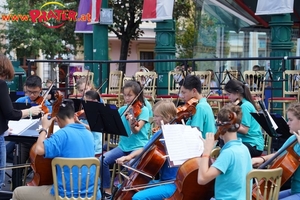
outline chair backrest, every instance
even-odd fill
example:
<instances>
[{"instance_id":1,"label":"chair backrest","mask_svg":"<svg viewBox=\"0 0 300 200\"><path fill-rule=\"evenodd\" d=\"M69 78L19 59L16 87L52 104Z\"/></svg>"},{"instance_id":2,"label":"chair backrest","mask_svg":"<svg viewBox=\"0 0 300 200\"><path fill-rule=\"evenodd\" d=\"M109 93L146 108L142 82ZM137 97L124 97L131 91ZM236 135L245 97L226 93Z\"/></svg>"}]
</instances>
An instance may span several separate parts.
<instances>
[{"instance_id":1,"label":"chair backrest","mask_svg":"<svg viewBox=\"0 0 300 200\"><path fill-rule=\"evenodd\" d=\"M220 147L216 147L211 151L210 156L211 158L216 159L217 159L218 155L219 156L221 148Z\"/></svg>"},{"instance_id":2,"label":"chair backrest","mask_svg":"<svg viewBox=\"0 0 300 200\"><path fill-rule=\"evenodd\" d=\"M121 136L114 134L107 134L107 149L104 150L108 151L118 146L119 141L119 137Z\"/></svg>"},{"instance_id":3,"label":"chair backrest","mask_svg":"<svg viewBox=\"0 0 300 200\"><path fill-rule=\"evenodd\" d=\"M207 96L210 92L211 78L211 72L209 71L194 71L193 70L192 75L198 76L201 81L201 86L202 88L201 87L202 94L203 96Z\"/></svg>"},{"instance_id":4,"label":"chair backrest","mask_svg":"<svg viewBox=\"0 0 300 200\"><path fill-rule=\"evenodd\" d=\"M285 70L283 73L283 80L284 78L283 85L283 96L286 97L288 95L294 96L298 96L298 92L300 80L300 70Z\"/></svg>"},{"instance_id":5,"label":"chair backrest","mask_svg":"<svg viewBox=\"0 0 300 200\"><path fill-rule=\"evenodd\" d=\"M261 97L261 99L264 99L265 81L265 71L244 71L243 76L245 81L249 87L251 93L253 97Z\"/></svg>"},{"instance_id":6,"label":"chair backrest","mask_svg":"<svg viewBox=\"0 0 300 200\"><path fill-rule=\"evenodd\" d=\"M183 77L183 72L181 71L169 71L168 74L168 95L177 95L179 93L180 87L179 82L183 79L184 75Z\"/></svg>"},{"instance_id":7,"label":"chair backrest","mask_svg":"<svg viewBox=\"0 0 300 200\"><path fill-rule=\"evenodd\" d=\"M246 200L258 199L261 200L277 200L278 198L279 193L281 184L281 178L283 170L282 168L277 168L275 169L254 169L250 171L247 175L246 182ZM254 179L255 183L253 184L252 185Z\"/></svg>"},{"instance_id":8,"label":"chair backrest","mask_svg":"<svg viewBox=\"0 0 300 200\"><path fill-rule=\"evenodd\" d=\"M133 80L133 77L124 76L126 77L123 78L123 82L122 86L124 86L127 81L129 81Z\"/></svg>"},{"instance_id":9,"label":"chair backrest","mask_svg":"<svg viewBox=\"0 0 300 200\"><path fill-rule=\"evenodd\" d=\"M108 90L108 94L116 94L120 95L121 91L122 85L123 72L121 71L111 71L109 75L109 79Z\"/></svg>"},{"instance_id":10,"label":"chair backrest","mask_svg":"<svg viewBox=\"0 0 300 200\"><path fill-rule=\"evenodd\" d=\"M148 71L150 72L137 72L135 73L135 77L136 81L138 81L144 86L143 95L147 97L151 97L153 100L154 102L156 91L156 82L157 76L156 72L152 71Z\"/></svg>"},{"instance_id":11,"label":"chair backrest","mask_svg":"<svg viewBox=\"0 0 300 200\"><path fill-rule=\"evenodd\" d=\"M72 199L87 200L97 200L98 184L100 165L99 159L94 157L84 158L67 158L57 157L52 160L52 170L54 186L55 194L55 200L68 200ZM59 188L63 188L64 195L62 197L58 191ZM88 188L92 186L93 193L88 194ZM61 177L62 182L58 182L57 177ZM72 173L65 173L68 171L70 172L72 169Z\"/></svg>"},{"instance_id":12,"label":"chair backrest","mask_svg":"<svg viewBox=\"0 0 300 200\"><path fill-rule=\"evenodd\" d=\"M88 82L89 84L93 84L94 73L89 71L85 71L83 72L74 72L73 75L73 84L74 88L73 92L74 90L73 94L75 95L78 94L78 90L77 92L75 85L76 87L76 83L78 79L85 78L88 76Z\"/></svg>"}]
</instances>

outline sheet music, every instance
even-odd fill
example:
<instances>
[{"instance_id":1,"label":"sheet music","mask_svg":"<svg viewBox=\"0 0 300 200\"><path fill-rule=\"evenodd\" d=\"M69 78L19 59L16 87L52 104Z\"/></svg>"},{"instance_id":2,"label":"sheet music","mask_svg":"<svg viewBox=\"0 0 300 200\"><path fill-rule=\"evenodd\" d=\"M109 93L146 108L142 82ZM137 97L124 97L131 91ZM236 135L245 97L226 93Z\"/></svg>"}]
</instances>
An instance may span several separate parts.
<instances>
[{"instance_id":1,"label":"sheet music","mask_svg":"<svg viewBox=\"0 0 300 200\"><path fill-rule=\"evenodd\" d=\"M22 119L18 121L9 121L8 124L9 129L13 129L9 131L11 134L12 135L21 135L30 128L35 125L39 122L39 119Z\"/></svg>"},{"instance_id":2,"label":"sheet music","mask_svg":"<svg viewBox=\"0 0 300 200\"><path fill-rule=\"evenodd\" d=\"M191 126L188 126L180 124L176 124L172 125L166 125L162 126L163 133L166 146L169 158L170 163L173 163L173 166L177 166L180 165L188 159L200 156L203 152L203 141L199 138L203 136L202 135L200 131L196 128L192 128Z\"/></svg>"}]
</instances>

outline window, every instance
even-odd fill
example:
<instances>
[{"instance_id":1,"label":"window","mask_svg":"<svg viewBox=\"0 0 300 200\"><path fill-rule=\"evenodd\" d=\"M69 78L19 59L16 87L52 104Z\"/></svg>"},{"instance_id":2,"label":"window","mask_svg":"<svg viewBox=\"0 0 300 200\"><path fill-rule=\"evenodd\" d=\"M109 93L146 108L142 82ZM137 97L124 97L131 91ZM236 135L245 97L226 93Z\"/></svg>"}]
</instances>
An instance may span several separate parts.
<instances>
[{"instance_id":1,"label":"window","mask_svg":"<svg viewBox=\"0 0 300 200\"><path fill-rule=\"evenodd\" d=\"M146 51L140 51L140 60L150 60L154 59L154 52ZM141 65L140 66L146 67L149 71L152 71L154 68L154 63L152 62L143 62L139 64Z\"/></svg>"}]
</instances>

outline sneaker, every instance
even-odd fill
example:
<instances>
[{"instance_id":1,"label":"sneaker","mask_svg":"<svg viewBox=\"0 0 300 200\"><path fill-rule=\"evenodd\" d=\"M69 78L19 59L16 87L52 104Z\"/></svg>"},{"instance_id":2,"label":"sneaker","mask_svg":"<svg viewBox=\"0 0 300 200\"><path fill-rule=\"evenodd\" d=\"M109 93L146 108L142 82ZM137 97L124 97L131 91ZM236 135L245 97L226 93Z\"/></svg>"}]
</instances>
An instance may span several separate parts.
<instances>
[{"instance_id":1,"label":"sneaker","mask_svg":"<svg viewBox=\"0 0 300 200\"><path fill-rule=\"evenodd\" d=\"M104 199L107 200L111 200L112 195L108 193L104 192L103 196L104 194Z\"/></svg>"}]
</instances>

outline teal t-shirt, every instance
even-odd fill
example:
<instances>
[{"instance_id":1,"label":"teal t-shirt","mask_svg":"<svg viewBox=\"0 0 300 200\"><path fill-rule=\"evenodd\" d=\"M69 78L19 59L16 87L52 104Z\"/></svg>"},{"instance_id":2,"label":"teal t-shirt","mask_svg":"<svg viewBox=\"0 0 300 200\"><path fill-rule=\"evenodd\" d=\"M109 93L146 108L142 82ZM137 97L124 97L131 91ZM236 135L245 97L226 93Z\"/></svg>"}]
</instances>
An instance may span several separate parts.
<instances>
[{"instance_id":1,"label":"teal t-shirt","mask_svg":"<svg viewBox=\"0 0 300 200\"><path fill-rule=\"evenodd\" d=\"M120 140L118 145L120 149L124 152L130 152L140 148L144 147L145 145L148 141L148 133L150 128L149 117L149 111L147 107L143 106L140 114L137 118L137 120L141 120L146 121L144 125L138 133L132 133L130 127L130 125L124 114L120 117L124 125L128 137L124 136L120 136ZM127 105L125 105L118 109L120 115L121 115L127 107Z\"/></svg>"},{"instance_id":2,"label":"teal t-shirt","mask_svg":"<svg viewBox=\"0 0 300 200\"><path fill-rule=\"evenodd\" d=\"M145 104L149 111L149 117L153 117L152 105L150 103L146 98L144 98Z\"/></svg>"},{"instance_id":3,"label":"teal t-shirt","mask_svg":"<svg viewBox=\"0 0 300 200\"><path fill-rule=\"evenodd\" d=\"M256 149L262 151L263 151L264 147L264 140L262 132L261 127L259 124L250 113L255 113L257 112L254 106L250 102L245 99L242 99L242 103L241 107L242 113L242 119L241 124L249 128L247 134L238 133L238 138L242 138L242 142L248 143L252 146L256 146Z\"/></svg>"},{"instance_id":4,"label":"teal t-shirt","mask_svg":"<svg viewBox=\"0 0 300 200\"><path fill-rule=\"evenodd\" d=\"M207 102L206 98L202 98L198 103L196 106L196 112L186 123L186 125L189 125L194 127L198 127L202 133L203 138L206 138L206 133L210 132L215 133L216 133L216 125L214 115L211 107Z\"/></svg>"},{"instance_id":5,"label":"teal t-shirt","mask_svg":"<svg viewBox=\"0 0 300 200\"><path fill-rule=\"evenodd\" d=\"M91 131L91 132L93 135L94 140L94 144L95 154L101 154L102 152L102 133L100 132ZM83 122L83 123L88 125L88 121L85 119L83 119L79 120Z\"/></svg>"},{"instance_id":6,"label":"teal t-shirt","mask_svg":"<svg viewBox=\"0 0 300 200\"><path fill-rule=\"evenodd\" d=\"M291 193L293 194L300 193L300 168L298 167L291 178ZM293 135L291 136L290 136L279 150L279 151L283 148L284 148L296 139L296 137L297 136ZM300 144L297 142L293 148L296 153L300 156ZM286 153L286 150L285 152L282 153Z\"/></svg>"},{"instance_id":7,"label":"teal t-shirt","mask_svg":"<svg viewBox=\"0 0 300 200\"><path fill-rule=\"evenodd\" d=\"M250 154L248 148L244 145L240 139L238 140L232 140L226 143L221 150L220 154L216 160L212 165L212 166L221 171L220 175L216 177L215 184L215 200L246 200L246 177L248 172L252 170L252 164Z\"/></svg>"}]
</instances>

